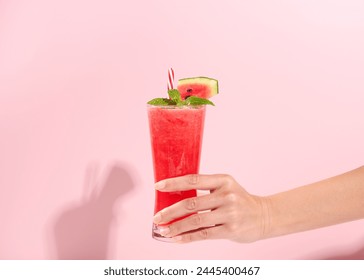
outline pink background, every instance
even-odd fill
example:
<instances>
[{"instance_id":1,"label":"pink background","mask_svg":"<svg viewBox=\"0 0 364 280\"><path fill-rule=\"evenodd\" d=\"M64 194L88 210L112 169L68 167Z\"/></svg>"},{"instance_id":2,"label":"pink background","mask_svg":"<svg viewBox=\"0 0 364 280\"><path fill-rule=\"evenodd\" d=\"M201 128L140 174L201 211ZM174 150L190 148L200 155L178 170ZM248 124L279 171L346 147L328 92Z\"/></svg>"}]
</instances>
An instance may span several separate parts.
<instances>
[{"instance_id":1,"label":"pink background","mask_svg":"<svg viewBox=\"0 0 364 280\"><path fill-rule=\"evenodd\" d=\"M252 194L267 195L319 180L363 165L364 121L364 2L360 0L331 1L210 1L85 1L14 0L0 2L0 259L74 259L289 259L364 258L364 220L244 245L222 240L180 245L157 242L151 238L151 222L153 207L153 175L145 103L153 97L165 96L167 68L173 65L177 78L199 75L211 76L219 80L221 94L213 99L217 107L208 108L201 166L201 173L230 173Z\"/></svg>"}]
</instances>

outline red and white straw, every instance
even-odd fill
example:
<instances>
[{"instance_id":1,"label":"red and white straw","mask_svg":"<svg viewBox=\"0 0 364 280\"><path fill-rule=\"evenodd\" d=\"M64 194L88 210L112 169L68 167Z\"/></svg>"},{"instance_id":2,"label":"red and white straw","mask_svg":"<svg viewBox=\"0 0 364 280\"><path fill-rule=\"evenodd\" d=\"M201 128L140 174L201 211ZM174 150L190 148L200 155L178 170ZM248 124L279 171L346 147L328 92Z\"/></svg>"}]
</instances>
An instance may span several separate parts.
<instances>
[{"instance_id":1,"label":"red and white straw","mask_svg":"<svg viewBox=\"0 0 364 280\"><path fill-rule=\"evenodd\" d=\"M174 89L174 72L172 68L169 68L168 71L168 90Z\"/></svg>"}]
</instances>

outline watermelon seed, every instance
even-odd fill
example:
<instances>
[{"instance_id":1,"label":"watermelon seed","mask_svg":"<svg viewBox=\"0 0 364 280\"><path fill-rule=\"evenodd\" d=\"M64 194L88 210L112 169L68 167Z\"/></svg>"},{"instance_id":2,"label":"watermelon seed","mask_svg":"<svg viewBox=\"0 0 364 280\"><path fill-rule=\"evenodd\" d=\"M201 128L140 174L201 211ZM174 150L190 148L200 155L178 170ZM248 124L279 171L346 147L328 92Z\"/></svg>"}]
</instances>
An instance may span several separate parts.
<instances>
[{"instance_id":1,"label":"watermelon seed","mask_svg":"<svg viewBox=\"0 0 364 280\"><path fill-rule=\"evenodd\" d=\"M187 89L188 94L189 93L193 91L192 89Z\"/></svg>"}]
</instances>

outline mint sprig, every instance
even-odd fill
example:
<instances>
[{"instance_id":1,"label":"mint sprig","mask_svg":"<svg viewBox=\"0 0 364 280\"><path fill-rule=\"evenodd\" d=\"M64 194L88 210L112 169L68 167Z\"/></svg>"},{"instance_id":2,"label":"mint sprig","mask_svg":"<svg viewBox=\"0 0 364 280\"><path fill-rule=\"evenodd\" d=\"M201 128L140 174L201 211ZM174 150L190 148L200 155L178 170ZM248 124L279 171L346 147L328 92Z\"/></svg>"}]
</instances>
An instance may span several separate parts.
<instances>
[{"instance_id":1,"label":"mint sprig","mask_svg":"<svg viewBox=\"0 0 364 280\"><path fill-rule=\"evenodd\" d=\"M186 104L187 105L210 105L215 106L215 104L208 99L202 98L195 96L189 96L189 97L184 100L184 101Z\"/></svg>"},{"instance_id":2,"label":"mint sprig","mask_svg":"<svg viewBox=\"0 0 364 280\"><path fill-rule=\"evenodd\" d=\"M168 94L170 98L174 103L175 101L175 105L182 105L181 102L182 102L180 92L176 89L170 89L172 90L168 90Z\"/></svg>"},{"instance_id":3,"label":"mint sprig","mask_svg":"<svg viewBox=\"0 0 364 280\"><path fill-rule=\"evenodd\" d=\"M173 90L168 90L169 99L167 98L155 98L146 103L149 104L159 106L167 106L169 105L180 106L193 105L191 106L206 105L210 105L215 106L214 103L207 99L194 96L190 96L183 100L181 98L180 92L176 89L171 89Z\"/></svg>"},{"instance_id":4,"label":"mint sprig","mask_svg":"<svg viewBox=\"0 0 364 280\"><path fill-rule=\"evenodd\" d=\"M146 103L152 105L165 105L163 106L170 105L176 105L176 104L173 100L166 98L155 98Z\"/></svg>"}]
</instances>

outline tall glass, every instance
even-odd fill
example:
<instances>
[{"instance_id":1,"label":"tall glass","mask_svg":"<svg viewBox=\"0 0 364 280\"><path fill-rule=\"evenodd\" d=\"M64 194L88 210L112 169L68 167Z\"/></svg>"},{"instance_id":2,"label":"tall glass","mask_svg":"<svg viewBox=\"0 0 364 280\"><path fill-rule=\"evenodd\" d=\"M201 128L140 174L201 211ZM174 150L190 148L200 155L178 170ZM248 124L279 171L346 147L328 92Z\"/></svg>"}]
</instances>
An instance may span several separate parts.
<instances>
[{"instance_id":1,"label":"tall glass","mask_svg":"<svg viewBox=\"0 0 364 280\"><path fill-rule=\"evenodd\" d=\"M206 109L205 106L160 106L148 105L147 109L148 113L153 160L155 182L168 178L180 176L188 174L197 174L199 169L205 114ZM155 191L155 203L154 214L162 209L186 198L196 196L196 190L189 191L169 192ZM160 235L159 226L153 224L152 237L158 240L172 242L172 238L167 238Z\"/></svg>"}]
</instances>

